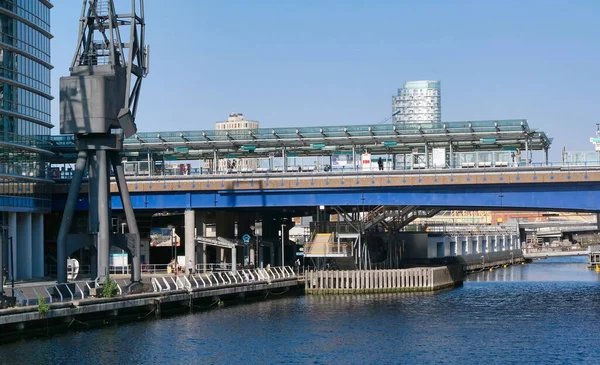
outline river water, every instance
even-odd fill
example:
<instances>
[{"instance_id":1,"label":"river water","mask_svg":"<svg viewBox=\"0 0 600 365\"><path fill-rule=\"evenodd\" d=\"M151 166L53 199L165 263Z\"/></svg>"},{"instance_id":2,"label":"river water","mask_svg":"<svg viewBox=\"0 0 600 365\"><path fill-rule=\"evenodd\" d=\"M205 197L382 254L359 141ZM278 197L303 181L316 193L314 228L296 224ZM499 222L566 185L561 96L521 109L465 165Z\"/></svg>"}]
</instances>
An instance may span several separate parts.
<instances>
[{"instance_id":1,"label":"river water","mask_svg":"<svg viewBox=\"0 0 600 365\"><path fill-rule=\"evenodd\" d=\"M153 320L21 341L0 346L0 364L232 364L433 364L600 364L600 338L596 326L600 324L600 275L585 268L585 258L546 259L529 264L471 274L462 287L433 294L403 294L290 297Z\"/></svg>"}]
</instances>

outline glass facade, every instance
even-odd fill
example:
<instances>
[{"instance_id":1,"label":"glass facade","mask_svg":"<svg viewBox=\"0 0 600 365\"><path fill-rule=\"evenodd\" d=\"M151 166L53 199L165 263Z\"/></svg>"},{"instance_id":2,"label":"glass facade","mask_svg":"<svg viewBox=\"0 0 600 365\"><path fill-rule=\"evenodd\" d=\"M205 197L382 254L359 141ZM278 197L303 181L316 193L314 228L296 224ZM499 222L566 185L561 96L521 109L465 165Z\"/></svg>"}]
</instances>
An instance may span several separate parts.
<instances>
[{"instance_id":1,"label":"glass facade","mask_svg":"<svg viewBox=\"0 0 600 365\"><path fill-rule=\"evenodd\" d=\"M51 178L49 168L51 120L50 115L51 90L50 39L50 10L52 6L48 0L0 0L0 70L0 211L11 211L47 212L50 208L51 196Z\"/></svg>"}]
</instances>

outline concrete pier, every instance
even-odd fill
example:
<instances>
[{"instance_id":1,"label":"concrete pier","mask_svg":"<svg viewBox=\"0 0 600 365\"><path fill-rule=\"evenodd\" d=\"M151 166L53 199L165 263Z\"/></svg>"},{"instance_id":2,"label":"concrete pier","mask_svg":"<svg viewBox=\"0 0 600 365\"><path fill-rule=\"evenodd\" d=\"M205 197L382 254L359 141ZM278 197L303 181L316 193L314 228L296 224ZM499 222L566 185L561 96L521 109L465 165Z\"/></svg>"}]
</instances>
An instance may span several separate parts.
<instances>
[{"instance_id":1,"label":"concrete pier","mask_svg":"<svg viewBox=\"0 0 600 365\"><path fill-rule=\"evenodd\" d=\"M310 294L348 294L422 291L432 291L455 286L461 284L463 279L461 266L443 266L432 268L426 267L406 269L380 270L329 271L312 271L305 274L305 293Z\"/></svg>"}]
</instances>

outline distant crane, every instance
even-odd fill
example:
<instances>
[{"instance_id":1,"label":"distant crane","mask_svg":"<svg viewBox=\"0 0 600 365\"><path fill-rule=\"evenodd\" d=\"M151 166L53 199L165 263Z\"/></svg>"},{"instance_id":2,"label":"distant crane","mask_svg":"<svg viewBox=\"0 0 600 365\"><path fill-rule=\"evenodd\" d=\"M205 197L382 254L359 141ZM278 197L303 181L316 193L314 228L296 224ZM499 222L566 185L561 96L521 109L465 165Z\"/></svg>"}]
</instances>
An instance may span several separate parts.
<instances>
[{"instance_id":1,"label":"distant crane","mask_svg":"<svg viewBox=\"0 0 600 365\"><path fill-rule=\"evenodd\" d=\"M76 51L72 60L69 76L60 78L60 133L73 134L78 155L75 169L57 239L57 282L64 283L67 279L67 256L78 249L88 246L96 249L97 260L92 260L92 274L101 286L109 275L109 245L114 245L130 252L132 256L132 284L141 281L140 248L140 239L119 153L123 150L123 138L134 135L137 131L135 120L142 80L148 73L149 48L144 43L145 26L144 15L144 0L131 0L131 12L127 14L117 14L112 0L83 0ZM69 234L86 165L88 169L88 190L89 206L88 229L87 234ZM115 234L111 233L110 170L111 165L115 175L126 217L128 234Z\"/></svg>"}]
</instances>

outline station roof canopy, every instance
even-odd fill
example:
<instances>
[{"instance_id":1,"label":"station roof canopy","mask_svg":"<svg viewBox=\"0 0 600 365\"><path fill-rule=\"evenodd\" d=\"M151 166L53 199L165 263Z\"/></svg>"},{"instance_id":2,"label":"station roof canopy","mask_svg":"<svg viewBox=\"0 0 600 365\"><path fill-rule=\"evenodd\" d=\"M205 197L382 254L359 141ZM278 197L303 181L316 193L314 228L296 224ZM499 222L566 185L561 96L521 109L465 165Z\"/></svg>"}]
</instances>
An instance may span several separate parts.
<instances>
[{"instance_id":1,"label":"station roof canopy","mask_svg":"<svg viewBox=\"0 0 600 365\"><path fill-rule=\"evenodd\" d=\"M544 132L532 130L525 119L514 120L447 122L431 124L386 124L285 128L273 128L155 132L141 132L125 140L124 145L125 155L134 156L139 152L164 153L183 160L213 155L215 151L220 155L237 155L241 157L248 154L258 157L265 156L285 148L287 153L303 156L323 155L335 151L348 151L355 147L358 151L368 151L373 154L400 153L409 153L416 148L423 148L426 143L429 148L448 147L451 143L454 151L500 150L510 148L517 148L535 150L543 150L549 148L552 141ZM52 150L58 153L73 153L75 148L73 135L51 136Z\"/></svg>"}]
</instances>

